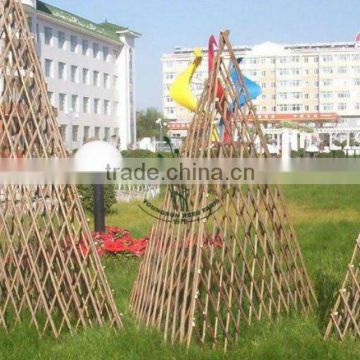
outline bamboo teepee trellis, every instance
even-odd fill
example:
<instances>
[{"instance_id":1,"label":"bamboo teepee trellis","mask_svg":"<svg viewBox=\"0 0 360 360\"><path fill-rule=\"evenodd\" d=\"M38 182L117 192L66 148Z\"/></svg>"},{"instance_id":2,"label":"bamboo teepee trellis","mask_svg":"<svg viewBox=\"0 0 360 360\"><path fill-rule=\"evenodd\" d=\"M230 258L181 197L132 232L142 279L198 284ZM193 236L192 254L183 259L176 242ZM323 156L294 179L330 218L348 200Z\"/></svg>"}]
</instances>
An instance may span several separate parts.
<instances>
[{"instance_id":1,"label":"bamboo teepee trellis","mask_svg":"<svg viewBox=\"0 0 360 360\"><path fill-rule=\"evenodd\" d=\"M76 188L72 186L14 186L6 185L1 187L0 218L0 325L8 329L13 325L27 320L42 334L49 330L57 337L66 327L71 333L78 328L106 322L117 327L123 325L117 310L98 255L95 248ZM0 0L0 149L2 157L13 158L36 158L67 157L47 94L46 86L22 6L20 0Z\"/></svg>"},{"instance_id":2,"label":"bamboo teepee trellis","mask_svg":"<svg viewBox=\"0 0 360 360\"><path fill-rule=\"evenodd\" d=\"M357 337L360 337L360 273L360 234L356 241L355 247L350 261L344 281L340 290L339 291L336 302L330 316L330 320L326 329L325 338L335 335L339 337L342 340L347 335L351 333Z\"/></svg>"},{"instance_id":3,"label":"bamboo teepee trellis","mask_svg":"<svg viewBox=\"0 0 360 360\"><path fill-rule=\"evenodd\" d=\"M210 216L208 220L184 224L159 220L153 229L148 248L132 291L131 302L132 310L137 318L148 325L160 328L171 341L180 341L189 345L193 337L202 343L223 344L226 351L229 342L234 341L240 336L243 324L251 324L253 319L272 318L283 311L287 313L293 309L308 311L316 301L303 261L299 246L289 220L280 190L277 186L259 185L214 185L203 184L190 186L190 211L204 208L216 197L223 207ZM222 32L220 38L219 48L214 60L213 67L190 128L189 134L181 150L181 156L197 158L224 157L233 158L269 156L267 146L230 43L227 32ZM229 134L228 141L212 142L213 121L220 118L224 119L225 131ZM241 94L231 79L229 71L233 66L236 70L242 85ZM176 211L168 188L162 209ZM240 95L245 96L246 101L243 106L239 103Z\"/></svg>"}]
</instances>

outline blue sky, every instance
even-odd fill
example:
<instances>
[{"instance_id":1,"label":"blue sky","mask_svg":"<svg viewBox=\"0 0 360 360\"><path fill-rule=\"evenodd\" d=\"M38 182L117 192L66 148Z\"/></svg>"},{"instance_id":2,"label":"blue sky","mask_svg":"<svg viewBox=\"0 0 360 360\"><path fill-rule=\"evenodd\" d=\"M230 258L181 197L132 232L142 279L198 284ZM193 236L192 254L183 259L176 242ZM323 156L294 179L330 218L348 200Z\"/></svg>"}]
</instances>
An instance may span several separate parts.
<instances>
[{"instance_id":1,"label":"blue sky","mask_svg":"<svg viewBox=\"0 0 360 360\"><path fill-rule=\"evenodd\" d=\"M220 30L229 29L232 43L238 45L247 44L252 45L266 41L281 42L301 42L352 41L360 28L360 0L354 0L216 0L103 0L77 0L44 0L51 4L97 22L107 20L133 29L143 34L137 41L136 50L136 64L137 108L142 109L153 106L161 109L162 97L161 54L168 52L172 52L175 46L206 46L208 38L211 33L217 34Z\"/></svg>"}]
</instances>

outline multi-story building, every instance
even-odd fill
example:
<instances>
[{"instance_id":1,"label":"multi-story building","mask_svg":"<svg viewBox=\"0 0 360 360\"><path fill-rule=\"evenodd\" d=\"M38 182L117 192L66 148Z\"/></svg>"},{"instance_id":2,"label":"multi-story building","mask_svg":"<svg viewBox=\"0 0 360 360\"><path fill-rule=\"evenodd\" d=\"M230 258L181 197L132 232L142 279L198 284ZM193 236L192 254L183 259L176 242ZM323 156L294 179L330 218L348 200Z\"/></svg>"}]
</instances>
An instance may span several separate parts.
<instances>
[{"instance_id":1,"label":"multi-story building","mask_svg":"<svg viewBox=\"0 0 360 360\"><path fill-rule=\"evenodd\" d=\"M320 123L332 113L331 121L337 121L339 115L342 123L348 126L360 126L360 41L353 42L280 45L269 42L254 46L234 46L236 56L243 58L240 66L245 76L258 83L262 89L262 94L254 101L260 118L267 123L275 122L292 121L301 118L309 122L313 121ZM163 76L163 110L165 118L174 121L170 126L176 136L183 136L186 131L186 124L192 119L192 114L172 101L169 95L169 88L174 79L186 68L193 58L193 49L176 47L173 54L166 54L162 56ZM203 89L203 84L208 75L207 50L203 49L204 59L193 80L192 89L195 95L199 96Z\"/></svg>"},{"instance_id":2,"label":"multi-story building","mask_svg":"<svg viewBox=\"0 0 360 360\"><path fill-rule=\"evenodd\" d=\"M61 127L61 133L70 151L80 147L89 137L117 143L123 149L136 141L136 125L134 95L134 53L135 39L140 35L130 29L106 22L98 24L75 15L40 1L32 0L22 0L28 17L28 24L33 36L46 80L50 100L54 108L58 109L58 120Z\"/></svg>"}]
</instances>

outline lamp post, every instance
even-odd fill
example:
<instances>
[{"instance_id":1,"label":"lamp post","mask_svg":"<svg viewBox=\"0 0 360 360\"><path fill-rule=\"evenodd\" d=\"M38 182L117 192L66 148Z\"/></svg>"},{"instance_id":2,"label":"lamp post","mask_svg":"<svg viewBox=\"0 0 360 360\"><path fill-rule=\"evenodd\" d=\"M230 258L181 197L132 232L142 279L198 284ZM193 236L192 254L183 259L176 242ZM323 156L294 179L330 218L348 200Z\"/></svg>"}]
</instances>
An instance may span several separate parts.
<instances>
[{"instance_id":1,"label":"lamp post","mask_svg":"<svg viewBox=\"0 0 360 360\"><path fill-rule=\"evenodd\" d=\"M77 172L91 173L93 177L94 203L93 211L94 217L95 232L105 232L105 216L104 193L104 180L106 172L113 169L119 168L121 164L121 154L112 144L102 141L92 141L82 146L75 155L75 168Z\"/></svg>"},{"instance_id":2,"label":"lamp post","mask_svg":"<svg viewBox=\"0 0 360 360\"><path fill-rule=\"evenodd\" d=\"M163 119L159 118L160 119L156 120L156 124L158 124L160 129L160 145L163 141L162 134L162 132L163 127L166 127L167 126L167 122L164 122Z\"/></svg>"}]
</instances>

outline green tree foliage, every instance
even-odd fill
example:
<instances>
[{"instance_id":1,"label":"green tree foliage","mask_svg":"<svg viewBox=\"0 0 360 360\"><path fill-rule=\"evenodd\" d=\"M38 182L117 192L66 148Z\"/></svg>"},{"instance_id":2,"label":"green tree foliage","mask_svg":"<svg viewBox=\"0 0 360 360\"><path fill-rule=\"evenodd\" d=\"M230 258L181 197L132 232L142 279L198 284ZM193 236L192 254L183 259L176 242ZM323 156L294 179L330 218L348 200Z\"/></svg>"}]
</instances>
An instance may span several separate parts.
<instances>
[{"instance_id":1,"label":"green tree foliage","mask_svg":"<svg viewBox=\"0 0 360 360\"><path fill-rule=\"evenodd\" d=\"M163 114L158 111L157 109L153 108L149 108L145 111L141 111L137 112L137 135L138 141L145 137L154 137L159 140L160 136L160 126L156 122L159 118L163 119ZM162 128L162 136L166 135L166 128Z\"/></svg>"},{"instance_id":2,"label":"green tree foliage","mask_svg":"<svg viewBox=\"0 0 360 360\"><path fill-rule=\"evenodd\" d=\"M94 189L93 185L78 185L78 189L84 209L88 211L93 211L94 203ZM116 198L115 185L109 184L105 185L104 192L104 200L105 210L106 214L110 213L111 208L116 202Z\"/></svg>"}]
</instances>

